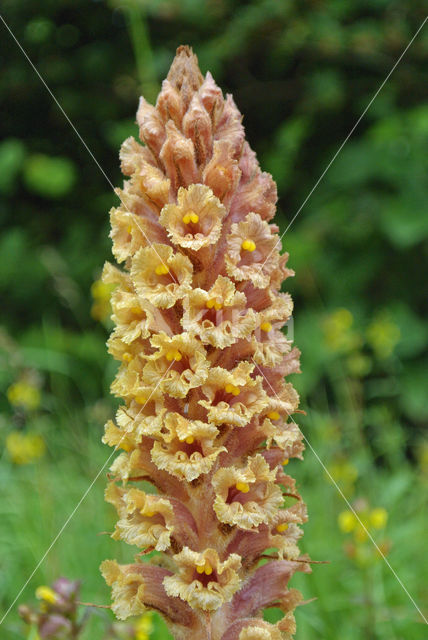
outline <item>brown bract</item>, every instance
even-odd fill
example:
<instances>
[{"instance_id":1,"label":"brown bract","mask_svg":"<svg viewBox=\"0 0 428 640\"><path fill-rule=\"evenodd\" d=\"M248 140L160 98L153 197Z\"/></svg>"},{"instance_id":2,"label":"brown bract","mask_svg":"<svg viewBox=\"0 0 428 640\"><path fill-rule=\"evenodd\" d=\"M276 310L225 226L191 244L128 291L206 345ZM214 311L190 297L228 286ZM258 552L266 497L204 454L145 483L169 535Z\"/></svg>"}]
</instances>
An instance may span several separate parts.
<instances>
[{"instance_id":1,"label":"brown bract","mask_svg":"<svg viewBox=\"0 0 428 640\"><path fill-rule=\"evenodd\" d=\"M128 137L120 153L122 171L128 178L117 192L121 203L110 212L113 252L122 269L106 264L102 279L114 288L111 301L114 327L107 349L120 364L111 391L124 400L114 419L107 422L104 441L119 451L112 465L105 499L113 504L119 516L112 537L137 548L134 564L121 565L106 559L101 570L112 591L112 610L121 620L150 608L162 613L176 640L289 640L296 629L293 612L302 596L287 584L296 571L309 572L309 564L300 555L298 543L307 516L305 506L283 464L303 456L302 434L290 416L298 409L299 397L286 376L299 371L299 353L282 331L294 308L290 296L280 291L283 280L294 274L286 265L289 254L282 254L277 225L269 223L275 214L276 188L271 176L261 171L255 155L245 139L241 115L231 96L225 98L209 72L203 77L191 49L180 46L154 107L141 98L137 114L140 142ZM263 621L262 611L267 607L279 607L285 616L276 625Z\"/></svg>"}]
</instances>

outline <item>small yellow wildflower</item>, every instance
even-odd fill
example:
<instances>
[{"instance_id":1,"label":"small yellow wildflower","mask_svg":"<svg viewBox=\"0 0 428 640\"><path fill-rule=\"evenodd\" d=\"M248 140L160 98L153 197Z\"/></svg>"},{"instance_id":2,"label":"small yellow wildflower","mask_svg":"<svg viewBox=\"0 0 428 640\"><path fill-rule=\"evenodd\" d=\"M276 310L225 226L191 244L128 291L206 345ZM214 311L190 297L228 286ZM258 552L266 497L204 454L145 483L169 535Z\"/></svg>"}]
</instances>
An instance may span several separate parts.
<instances>
[{"instance_id":1,"label":"small yellow wildflower","mask_svg":"<svg viewBox=\"0 0 428 640\"><path fill-rule=\"evenodd\" d=\"M401 333L399 327L391 320L386 312L382 312L376 316L372 323L368 327L366 332L367 340L370 345L373 349L378 358L383 359L387 358L392 354L395 347L399 341Z\"/></svg>"},{"instance_id":2,"label":"small yellow wildflower","mask_svg":"<svg viewBox=\"0 0 428 640\"><path fill-rule=\"evenodd\" d=\"M54 604L57 600L57 596L53 589L47 586L43 585L36 588L35 594L37 599L42 600L49 604Z\"/></svg>"},{"instance_id":3,"label":"small yellow wildflower","mask_svg":"<svg viewBox=\"0 0 428 640\"><path fill-rule=\"evenodd\" d=\"M386 525L387 520L388 516L387 512L383 507L379 507L372 510L369 515L369 520L371 525L376 529L383 529Z\"/></svg>"},{"instance_id":4,"label":"small yellow wildflower","mask_svg":"<svg viewBox=\"0 0 428 640\"><path fill-rule=\"evenodd\" d=\"M102 322L106 320L110 317L111 311L110 298L114 287L110 284L105 283L101 280L96 280L91 287L91 294L94 301L91 310L91 316L96 320Z\"/></svg>"},{"instance_id":5,"label":"small yellow wildflower","mask_svg":"<svg viewBox=\"0 0 428 640\"><path fill-rule=\"evenodd\" d=\"M45 443L43 439L39 434L31 433L22 433L18 431L13 431L6 437L6 448L12 460L15 464L28 464L41 457L42 457L45 452Z\"/></svg>"},{"instance_id":6,"label":"small yellow wildflower","mask_svg":"<svg viewBox=\"0 0 428 640\"><path fill-rule=\"evenodd\" d=\"M153 629L152 618L152 612L147 612L141 616L137 621L135 625L135 640L149 640L150 635Z\"/></svg>"},{"instance_id":7,"label":"small yellow wildflower","mask_svg":"<svg viewBox=\"0 0 428 640\"><path fill-rule=\"evenodd\" d=\"M349 510L347 510L340 513L338 517L338 524L340 529L345 533L349 533L353 531L357 525L358 521L353 512Z\"/></svg>"},{"instance_id":8,"label":"small yellow wildflower","mask_svg":"<svg viewBox=\"0 0 428 640\"><path fill-rule=\"evenodd\" d=\"M356 332L351 329L353 322L353 317L350 311L340 307L328 315L323 322L323 328L325 339L325 343L330 350L336 352L349 352L361 344L361 338Z\"/></svg>"},{"instance_id":9,"label":"small yellow wildflower","mask_svg":"<svg viewBox=\"0 0 428 640\"><path fill-rule=\"evenodd\" d=\"M358 477L358 470L352 463L346 460L342 460L330 465L329 472L333 479L340 487L346 496L352 495L354 491L354 485Z\"/></svg>"},{"instance_id":10,"label":"small yellow wildflower","mask_svg":"<svg viewBox=\"0 0 428 640\"><path fill-rule=\"evenodd\" d=\"M366 376L370 372L372 365L371 359L366 355L360 352L356 352L349 355L346 362L347 368L349 372L353 377L362 378Z\"/></svg>"},{"instance_id":11,"label":"small yellow wildflower","mask_svg":"<svg viewBox=\"0 0 428 640\"><path fill-rule=\"evenodd\" d=\"M28 411L32 411L36 409L40 406L41 398L40 390L33 384L24 380L21 380L11 385L7 390L7 398L12 406L22 408Z\"/></svg>"}]
</instances>

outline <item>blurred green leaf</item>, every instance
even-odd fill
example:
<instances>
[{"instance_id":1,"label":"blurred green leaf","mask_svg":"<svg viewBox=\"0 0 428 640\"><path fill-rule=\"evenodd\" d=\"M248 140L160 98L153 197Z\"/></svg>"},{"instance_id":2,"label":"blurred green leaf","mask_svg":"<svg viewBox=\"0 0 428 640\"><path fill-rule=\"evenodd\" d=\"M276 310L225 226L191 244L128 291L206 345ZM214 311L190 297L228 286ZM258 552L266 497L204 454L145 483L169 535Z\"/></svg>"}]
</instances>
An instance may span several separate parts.
<instances>
[{"instance_id":1,"label":"blurred green leaf","mask_svg":"<svg viewBox=\"0 0 428 640\"><path fill-rule=\"evenodd\" d=\"M25 157L25 147L22 141L13 138L9 138L0 143L0 192L5 193L9 193L13 186L21 168Z\"/></svg>"},{"instance_id":2,"label":"blurred green leaf","mask_svg":"<svg viewBox=\"0 0 428 640\"><path fill-rule=\"evenodd\" d=\"M71 190L76 181L77 175L75 164L70 159L63 157L56 157L40 154L36 154L29 157L24 166L24 176L25 182L29 190L34 192L41 196L54 199L63 197Z\"/></svg>"}]
</instances>

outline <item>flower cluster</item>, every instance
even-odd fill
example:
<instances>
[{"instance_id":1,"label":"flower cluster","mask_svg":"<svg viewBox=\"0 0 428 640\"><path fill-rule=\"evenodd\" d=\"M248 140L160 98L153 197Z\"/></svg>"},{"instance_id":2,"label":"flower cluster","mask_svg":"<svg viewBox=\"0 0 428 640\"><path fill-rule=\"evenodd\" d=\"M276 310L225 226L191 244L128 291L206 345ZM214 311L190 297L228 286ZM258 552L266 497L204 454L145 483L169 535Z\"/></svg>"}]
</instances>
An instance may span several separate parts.
<instances>
[{"instance_id":1,"label":"flower cluster","mask_svg":"<svg viewBox=\"0 0 428 640\"><path fill-rule=\"evenodd\" d=\"M79 594L80 583L60 576L51 586L42 585L38 587L35 594L40 603L38 610L27 605L20 605L19 613L26 623L32 625L37 631L34 637L43 640L55 640L59 638L66 640L72 640L77 639L83 627L83 623L77 621L77 604L76 600Z\"/></svg>"},{"instance_id":2,"label":"flower cluster","mask_svg":"<svg viewBox=\"0 0 428 640\"><path fill-rule=\"evenodd\" d=\"M12 461L16 464L23 465L28 464L40 458L44 455L46 448L45 441L41 435L33 432L22 432L17 430L13 430L8 435L6 439L6 449Z\"/></svg>"},{"instance_id":3,"label":"flower cluster","mask_svg":"<svg viewBox=\"0 0 428 640\"><path fill-rule=\"evenodd\" d=\"M381 554L387 555L390 549L391 544L389 540L385 538L379 541L375 547L370 539L374 532L384 530L387 524L388 514L385 508L381 507L370 508L368 503L364 498L360 498L354 501L353 510L346 510L341 512L338 517L338 525L340 530L346 534L352 534L353 540L348 540L345 545L345 552L355 563L358 567L366 567L371 565L382 557Z\"/></svg>"},{"instance_id":4,"label":"flower cluster","mask_svg":"<svg viewBox=\"0 0 428 640\"><path fill-rule=\"evenodd\" d=\"M294 273L286 267L288 254L281 254L277 226L269 222L275 214L276 188L271 176L261 171L254 153L245 140L242 118L230 94L225 99L209 72L203 78L191 49L180 47L154 107L141 98L137 118L142 146L131 137L121 147L121 168L129 179L117 193L122 203L111 211L113 253L123 269L106 264L102 282L115 286L111 301L115 327L108 341L109 352L121 363L111 391L125 401L106 428L104 442L122 451L113 464L106 499L116 507L118 519L113 535L140 550L133 564L121 565L111 559L103 562L101 571L112 589L113 611L120 620L152 608L162 613L177 640L274 640L291 637L295 629L293 613L302 596L287 584L295 571L309 571L308 560L300 556L297 544L306 515L305 506L284 466L290 458L302 457L302 435L290 416L298 407L298 394L283 377L299 371L299 353L281 331L292 313L291 297L279 291L283 280ZM285 617L275 625L262 620L263 607L280 607ZM147 493L147 481L154 489Z\"/></svg>"}]
</instances>

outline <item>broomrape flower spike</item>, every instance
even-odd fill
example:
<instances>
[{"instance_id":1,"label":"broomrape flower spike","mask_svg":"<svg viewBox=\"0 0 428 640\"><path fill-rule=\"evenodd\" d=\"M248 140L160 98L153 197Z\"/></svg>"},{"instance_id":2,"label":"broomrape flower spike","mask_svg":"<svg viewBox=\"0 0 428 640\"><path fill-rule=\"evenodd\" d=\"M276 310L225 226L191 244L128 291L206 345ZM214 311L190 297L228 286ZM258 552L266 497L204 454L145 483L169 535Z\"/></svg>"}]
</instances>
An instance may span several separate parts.
<instances>
[{"instance_id":1,"label":"broomrape flower spike","mask_svg":"<svg viewBox=\"0 0 428 640\"><path fill-rule=\"evenodd\" d=\"M102 282L115 287L111 300L115 328L108 342L109 352L121 363L111 391L124 399L114 422L107 423L104 441L119 450L113 465L105 499L117 509L118 521L112 536L137 548L135 562L125 565L106 559L100 568L112 591L112 609L118 618L144 614L151 609L162 613L176 640L267 640L290 639L295 632L294 609L302 600L300 593L287 585L296 571L309 572L309 560L301 557L297 544L307 512L291 477L283 470L289 459L303 455L302 433L287 417L296 411L299 401L296 391L283 377L299 371L299 353L280 331L292 315L292 298L280 290L283 281L294 273L286 267L287 254L279 255L278 227L270 222L275 213L276 187L270 175L261 171L253 151L245 140L242 118L230 94L225 98L208 71L204 78L190 48L180 46L154 107L141 98L137 114L141 144L132 138L125 140L120 153L122 171L129 179L118 193L124 206L111 210L113 252L123 270L106 263ZM274 625L262 620L263 608L281 608L285 617ZM284 493L293 497L291 506L285 506ZM159 552L154 560L146 559L152 550ZM154 487L149 494L143 490L149 481Z\"/></svg>"}]
</instances>

